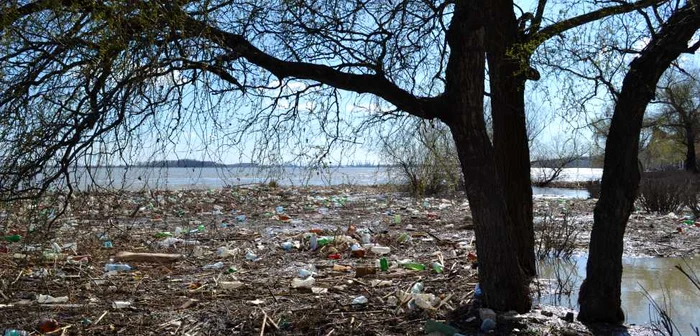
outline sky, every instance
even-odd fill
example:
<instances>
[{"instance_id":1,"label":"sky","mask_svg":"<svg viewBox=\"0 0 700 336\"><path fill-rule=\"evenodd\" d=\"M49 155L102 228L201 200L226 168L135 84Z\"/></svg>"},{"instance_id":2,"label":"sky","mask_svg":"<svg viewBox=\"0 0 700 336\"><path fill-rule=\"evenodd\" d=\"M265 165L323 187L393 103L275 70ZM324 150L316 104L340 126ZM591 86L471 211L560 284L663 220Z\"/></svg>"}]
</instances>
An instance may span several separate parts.
<instances>
[{"instance_id":1,"label":"sky","mask_svg":"<svg viewBox=\"0 0 700 336\"><path fill-rule=\"evenodd\" d=\"M317 119L305 118L290 128L286 128L281 135L290 134L287 138L273 136L260 129L242 138L241 143L233 144L229 137L222 136L213 125L215 120L198 120L199 125L187 127L166 145L152 141L143 141L143 146L139 149L142 153L137 156L141 161L165 159L180 159L185 158L228 163L251 162L259 161L261 157L259 151L264 143L274 143L272 153L281 153L281 156L263 156L271 162L277 161L288 162L300 157L306 160L318 159L330 143L326 137L320 136L321 130ZM550 145L555 142L573 138L582 146L590 143L591 133L585 126L588 120L593 119L592 113L598 113L607 107L604 99L590 102L587 107L587 114L564 118L568 114L562 93L557 90L559 78L546 76L538 82L529 82L526 91L528 110L541 114L537 119L544 126L538 140L542 145ZM345 164L366 162L373 163L381 163L385 161L376 145L376 137L353 137L349 130L360 126L369 111L383 109L371 97L342 93L338 104L341 115L339 122L345 129L341 132L346 142L341 146L336 145L323 161L333 164ZM301 102L301 110L316 111L323 106L311 100ZM297 81L291 81L283 90L295 91L304 89L307 84ZM527 11L534 11L534 1L516 1L517 5ZM684 64L697 65L697 56L684 55L680 61ZM375 134L380 130L363 127L364 135ZM279 105L281 111L292 102L283 100ZM241 112L250 110L251 106L234 106ZM383 122L381 127L392 127L391 122ZM551 10L557 10L560 6L555 5ZM231 118L227 115L222 118Z\"/></svg>"}]
</instances>

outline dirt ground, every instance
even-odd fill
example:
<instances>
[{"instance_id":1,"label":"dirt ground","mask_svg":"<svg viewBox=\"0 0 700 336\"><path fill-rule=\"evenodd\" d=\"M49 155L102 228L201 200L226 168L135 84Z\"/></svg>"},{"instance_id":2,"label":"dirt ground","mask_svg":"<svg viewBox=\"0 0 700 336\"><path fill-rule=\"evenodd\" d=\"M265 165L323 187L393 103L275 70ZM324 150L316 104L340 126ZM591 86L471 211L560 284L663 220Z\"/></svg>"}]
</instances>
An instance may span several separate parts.
<instances>
[{"instance_id":1,"label":"dirt ground","mask_svg":"<svg viewBox=\"0 0 700 336\"><path fill-rule=\"evenodd\" d=\"M474 260L473 230L468 204L463 196L416 199L381 188L367 187L303 188L269 188L261 185L230 189L147 192L94 193L74 196L66 213L54 222L55 209L47 204L6 204L0 215L0 226L4 236L21 235L20 242L2 242L0 248L0 328L23 330L32 333L49 330L58 335L263 335L399 335L450 334L456 332L440 323L451 323L465 334L477 334L481 322L474 309L474 291L477 281ZM681 215L658 216L637 212L630 219L624 254L631 256L688 256L698 254L700 227L685 225L679 234L677 227L684 221ZM499 315L496 334L545 335L592 334L584 325L563 320L569 310L538 306L526 315ZM594 200L535 199L536 221L546 215L559 220L565 217L580 230L576 243L577 252L585 251L592 225ZM104 267L119 251L180 254L184 257L173 263L125 262L133 269L107 272ZM647 335L649 330L630 329L620 334ZM386 257L388 270L382 271L378 261ZM425 266L425 270L411 270L411 263ZM312 235L316 235L318 248L311 249ZM364 247L361 252L351 250L355 243ZM371 245L390 248L387 252Z\"/></svg>"}]
</instances>

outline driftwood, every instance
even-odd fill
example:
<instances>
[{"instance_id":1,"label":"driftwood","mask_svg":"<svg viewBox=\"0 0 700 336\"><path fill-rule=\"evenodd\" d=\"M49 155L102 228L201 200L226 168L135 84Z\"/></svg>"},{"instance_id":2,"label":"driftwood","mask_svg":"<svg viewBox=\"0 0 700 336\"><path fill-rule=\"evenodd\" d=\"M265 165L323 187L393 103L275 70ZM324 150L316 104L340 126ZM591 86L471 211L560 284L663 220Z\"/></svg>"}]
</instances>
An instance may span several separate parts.
<instances>
[{"instance_id":1,"label":"driftwood","mask_svg":"<svg viewBox=\"0 0 700 336\"><path fill-rule=\"evenodd\" d=\"M184 255L178 254L152 253L141 253L123 252L119 252L115 257L115 261L130 262L135 262L158 263L170 263L175 262L182 259Z\"/></svg>"}]
</instances>

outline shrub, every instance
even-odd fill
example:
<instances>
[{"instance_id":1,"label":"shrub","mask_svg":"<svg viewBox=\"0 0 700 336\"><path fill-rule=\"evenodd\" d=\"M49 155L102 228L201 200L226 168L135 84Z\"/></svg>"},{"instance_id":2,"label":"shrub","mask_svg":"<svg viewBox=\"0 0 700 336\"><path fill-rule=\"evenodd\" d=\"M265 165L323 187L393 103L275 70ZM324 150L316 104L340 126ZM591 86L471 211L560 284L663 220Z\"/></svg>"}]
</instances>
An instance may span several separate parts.
<instances>
[{"instance_id":1,"label":"shrub","mask_svg":"<svg viewBox=\"0 0 700 336\"><path fill-rule=\"evenodd\" d=\"M678 211L685 205L690 205L692 209L697 207L697 177L690 173L684 172L676 171L674 172L655 172L645 173L640 184L638 200L643 208L649 212L658 212L665 213Z\"/></svg>"},{"instance_id":2,"label":"shrub","mask_svg":"<svg viewBox=\"0 0 700 336\"><path fill-rule=\"evenodd\" d=\"M585 184L585 188L588 192L589 194L589 198L600 198L601 186L601 182L600 180L596 180L594 181L587 181Z\"/></svg>"},{"instance_id":3,"label":"shrub","mask_svg":"<svg viewBox=\"0 0 700 336\"><path fill-rule=\"evenodd\" d=\"M414 196L419 197L454 191L463 190L464 182L454 142L447 127L443 124L435 124L424 121L418 121L418 124L408 124L414 128L412 132L408 126L406 132L398 132L388 137L382 138L382 152L387 161L391 162L393 166L389 171L392 178L409 193Z\"/></svg>"},{"instance_id":4,"label":"shrub","mask_svg":"<svg viewBox=\"0 0 700 336\"><path fill-rule=\"evenodd\" d=\"M555 215L552 209L545 211L541 221L537 222L534 226L537 239L536 251L535 252L538 258L545 259L549 257L569 259L574 252L576 245L576 241L581 228L571 221L568 212L564 210L560 212L561 216Z\"/></svg>"}]
</instances>

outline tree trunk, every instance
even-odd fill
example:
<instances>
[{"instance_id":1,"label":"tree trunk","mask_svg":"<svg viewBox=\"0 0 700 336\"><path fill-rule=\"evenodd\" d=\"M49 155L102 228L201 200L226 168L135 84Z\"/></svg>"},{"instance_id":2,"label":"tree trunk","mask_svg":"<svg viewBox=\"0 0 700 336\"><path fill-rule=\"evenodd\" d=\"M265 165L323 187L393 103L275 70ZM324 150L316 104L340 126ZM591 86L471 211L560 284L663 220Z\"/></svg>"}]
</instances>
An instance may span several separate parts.
<instances>
[{"instance_id":1,"label":"tree trunk","mask_svg":"<svg viewBox=\"0 0 700 336\"><path fill-rule=\"evenodd\" d=\"M493 139L497 169L505 188L504 193L507 211L511 221L511 229L514 237L519 237L514 242L521 267L528 277L536 276L532 203L532 194L530 170L530 160L526 122L524 94L526 76L530 67L515 55L507 55L513 52L515 45L520 42L518 38L519 32L511 0L492 0L490 4L487 43L491 101L493 124Z\"/></svg>"},{"instance_id":2,"label":"tree trunk","mask_svg":"<svg viewBox=\"0 0 700 336\"><path fill-rule=\"evenodd\" d=\"M619 323L624 321L624 315L621 308L621 289L623 238L627 221L632 210L639 184L640 176L638 161L639 138L644 113L649 102L654 96L656 86L661 75L681 53L688 51L687 43L700 27L700 18L691 5L686 5L672 15L664 26L652 39L639 57L631 62L630 68L623 81L623 85L615 107L607 140L600 198L594 210L594 224L591 236L586 278L581 286L579 296L580 312L578 319L585 322Z\"/></svg>"},{"instance_id":3,"label":"tree trunk","mask_svg":"<svg viewBox=\"0 0 700 336\"><path fill-rule=\"evenodd\" d=\"M686 123L686 131L685 129L687 146L685 162L684 166L686 171L694 173L698 173L697 161L695 149L695 143L696 139L694 125L691 123Z\"/></svg>"},{"instance_id":4,"label":"tree trunk","mask_svg":"<svg viewBox=\"0 0 700 336\"><path fill-rule=\"evenodd\" d=\"M519 312L527 312L531 304L525 277L519 265L517 251L506 247L514 243L505 204L502 184L498 177L493 148L488 137L484 120L483 107L485 64L484 29L482 17L478 1L463 1L456 4L447 38L451 51L446 70L446 110L441 117L450 128L455 141L465 179L467 194L474 220L479 262L479 281L484 293L484 299L487 306L500 311L515 310Z\"/></svg>"}]
</instances>

